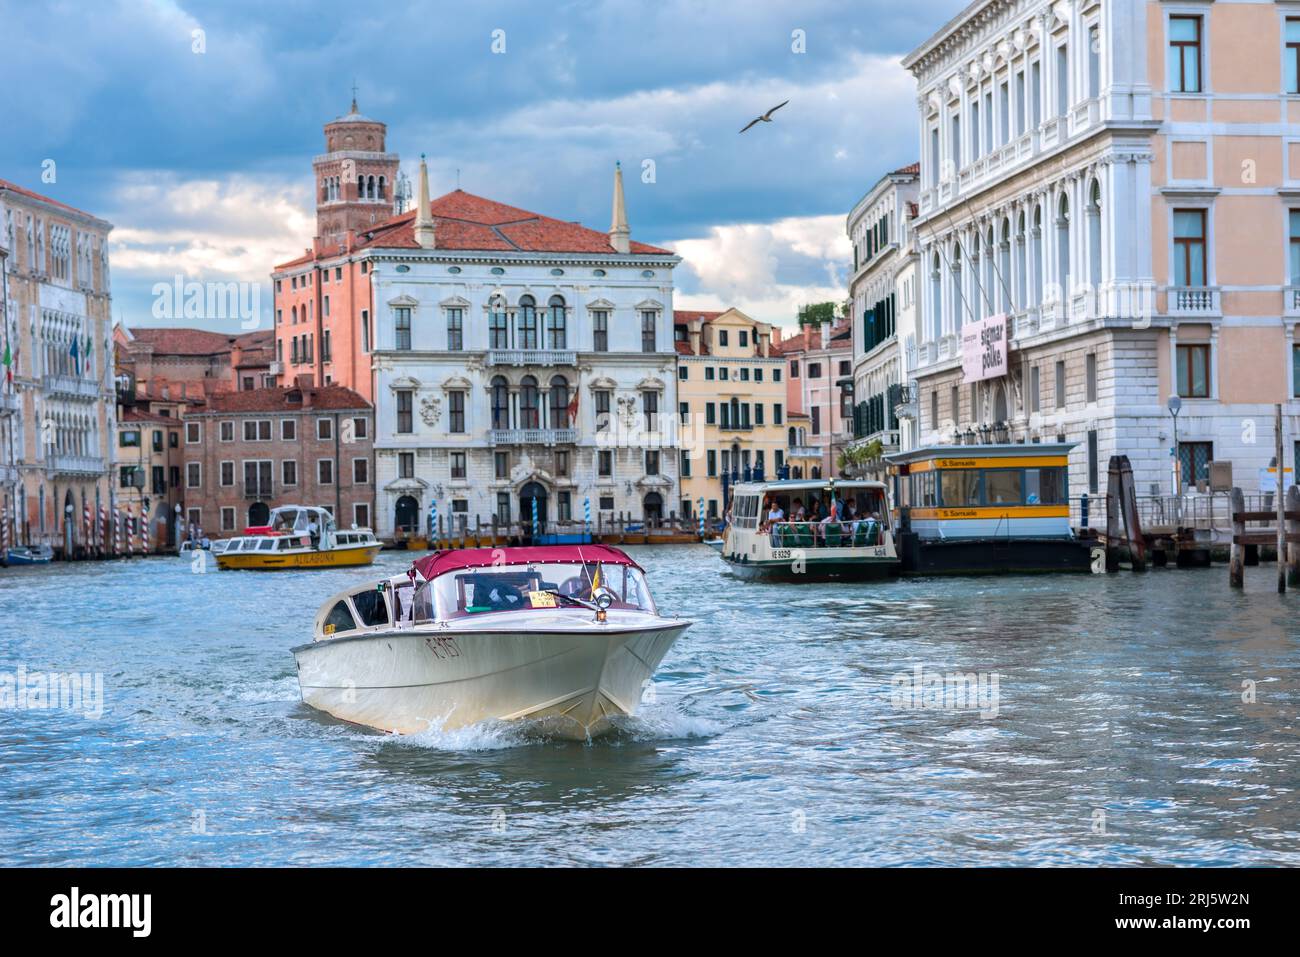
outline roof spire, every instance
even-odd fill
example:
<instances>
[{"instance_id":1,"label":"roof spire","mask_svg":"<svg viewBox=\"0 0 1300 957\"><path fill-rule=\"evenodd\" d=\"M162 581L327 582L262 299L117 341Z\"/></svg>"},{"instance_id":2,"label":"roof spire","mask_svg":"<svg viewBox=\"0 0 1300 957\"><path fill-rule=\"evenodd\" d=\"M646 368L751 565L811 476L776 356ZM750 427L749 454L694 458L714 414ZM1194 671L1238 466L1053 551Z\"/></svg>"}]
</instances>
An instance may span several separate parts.
<instances>
[{"instance_id":1,"label":"roof spire","mask_svg":"<svg viewBox=\"0 0 1300 957\"><path fill-rule=\"evenodd\" d=\"M630 231L627 220L621 165L616 160L613 197L613 205L611 226L609 231L610 243L617 252L627 254L630 250Z\"/></svg>"},{"instance_id":2,"label":"roof spire","mask_svg":"<svg viewBox=\"0 0 1300 957\"><path fill-rule=\"evenodd\" d=\"M435 225L431 213L427 165L425 156L422 152L420 163L418 198L413 230L415 239L420 248L431 249L435 247Z\"/></svg>"},{"instance_id":3,"label":"roof spire","mask_svg":"<svg viewBox=\"0 0 1300 957\"><path fill-rule=\"evenodd\" d=\"M351 114L358 114L357 95L357 85L354 77L354 81L352 87L352 97L350 111Z\"/></svg>"}]
</instances>

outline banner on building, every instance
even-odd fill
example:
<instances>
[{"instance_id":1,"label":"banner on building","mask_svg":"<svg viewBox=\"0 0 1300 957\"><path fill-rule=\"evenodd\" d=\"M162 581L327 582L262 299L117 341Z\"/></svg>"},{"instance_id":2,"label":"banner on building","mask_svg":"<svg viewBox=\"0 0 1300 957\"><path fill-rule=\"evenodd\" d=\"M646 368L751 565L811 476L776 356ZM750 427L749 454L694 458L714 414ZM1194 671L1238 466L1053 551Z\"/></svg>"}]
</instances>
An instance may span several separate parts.
<instances>
[{"instance_id":1,"label":"banner on building","mask_svg":"<svg viewBox=\"0 0 1300 957\"><path fill-rule=\"evenodd\" d=\"M1008 371L1008 339L1007 318L1006 314L998 314L981 321L969 324L962 328L962 365L965 382L973 382L1006 375Z\"/></svg>"}]
</instances>

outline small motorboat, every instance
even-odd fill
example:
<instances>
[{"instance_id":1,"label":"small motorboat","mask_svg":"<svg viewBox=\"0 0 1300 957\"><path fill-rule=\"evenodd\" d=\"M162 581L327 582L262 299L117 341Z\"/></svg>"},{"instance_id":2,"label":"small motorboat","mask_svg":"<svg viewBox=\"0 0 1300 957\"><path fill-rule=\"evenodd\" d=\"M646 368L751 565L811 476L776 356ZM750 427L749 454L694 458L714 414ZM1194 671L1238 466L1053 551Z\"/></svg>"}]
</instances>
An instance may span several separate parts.
<instances>
[{"instance_id":1,"label":"small motorboat","mask_svg":"<svg viewBox=\"0 0 1300 957\"><path fill-rule=\"evenodd\" d=\"M277 507L271 511L268 525L247 528L244 535L230 539L221 550L212 549L220 568L255 569L317 568L370 565L383 546L369 528L338 529L332 515L324 508L290 505Z\"/></svg>"},{"instance_id":2,"label":"small motorboat","mask_svg":"<svg viewBox=\"0 0 1300 957\"><path fill-rule=\"evenodd\" d=\"M9 565L26 565L49 564L53 558L53 548L48 544L40 544L31 546L21 545L9 547L6 552L6 560Z\"/></svg>"},{"instance_id":3,"label":"small motorboat","mask_svg":"<svg viewBox=\"0 0 1300 957\"><path fill-rule=\"evenodd\" d=\"M490 719L541 721L546 731L582 741L611 730L613 719L635 713L645 688L665 654L692 622L659 615L647 587L643 569L620 549L599 545L444 550L416 560L407 573L335 594L318 611L312 642L293 648L303 702L348 722L402 734L454 729Z\"/></svg>"}]
</instances>

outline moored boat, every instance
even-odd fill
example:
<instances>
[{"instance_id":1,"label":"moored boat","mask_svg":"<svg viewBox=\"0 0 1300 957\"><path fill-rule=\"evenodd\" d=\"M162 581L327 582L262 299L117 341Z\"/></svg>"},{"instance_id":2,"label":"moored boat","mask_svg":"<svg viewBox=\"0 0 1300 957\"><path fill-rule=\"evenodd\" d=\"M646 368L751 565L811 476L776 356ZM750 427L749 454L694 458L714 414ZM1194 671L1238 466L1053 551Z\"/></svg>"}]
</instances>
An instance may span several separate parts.
<instances>
[{"instance_id":1,"label":"moored boat","mask_svg":"<svg viewBox=\"0 0 1300 957\"><path fill-rule=\"evenodd\" d=\"M46 543L32 546L22 545L8 547L6 554L6 560L9 565L30 565L47 564L51 562L53 557L53 548Z\"/></svg>"},{"instance_id":2,"label":"moored boat","mask_svg":"<svg viewBox=\"0 0 1300 957\"><path fill-rule=\"evenodd\" d=\"M900 570L891 526L885 485L877 481L833 480L789 480L741 483L734 487L730 519L719 554L734 572L745 577L791 581L816 581L832 579L867 579L887 577Z\"/></svg>"},{"instance_id":3,"label":"moored boat","mask_svg":"<svg viewBox=\"0 0 1300 957\"><path fill-rule=\"evenodd\" d=\"M969 446L931 446L886 456L898 506L899 551L905 572L920 574L969 574L1089 571L1092 564L1092 542L1076 538L1070 524L1068 481L1068 454L1075 445L1067 443L1017 444Z\"/></svg>"},{"instance_id":4,"label":"moored boat","mask_svg":"<svg viewBox=\"0 0 1300 957\"><path fill-rule=\"evenodd\" d=\"M383 546L369 528L338 529L332 516L326 509L309 506L287 505L273 509L267 526L246 529L245 535L225 540L226 545L212 550L221 568L266 570L296 568L319 568L370 565Z\"/></svg>"},{"instance_id":5,"label":"moored boat","mask_svg":"<svg viewBox=\"0 0 1300 957\"><path fill-rule=\"evenodd\" d=\"M616 717L635 714L646 685L667 651L692 622L660 616L650 595L642 568L621 550L600 545L444 550L415 561L409 572L341 592L324 603L316 617L313 641L294 648L303 702L344 720L386 731L413 734L434 727L447 731L486 720L537 719L558 736L582 740L610 731Z\"/></svg>"}]
</instances>

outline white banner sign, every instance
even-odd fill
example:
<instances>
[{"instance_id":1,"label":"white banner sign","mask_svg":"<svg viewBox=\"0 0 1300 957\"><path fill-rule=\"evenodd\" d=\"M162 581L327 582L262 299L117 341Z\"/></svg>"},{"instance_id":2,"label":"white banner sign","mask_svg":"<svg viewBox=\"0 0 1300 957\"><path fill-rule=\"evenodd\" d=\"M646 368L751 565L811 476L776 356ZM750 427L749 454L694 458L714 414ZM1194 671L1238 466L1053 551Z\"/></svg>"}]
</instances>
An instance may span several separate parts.
<instances>
[{"instance_id":1,"label":"white banner sign","mask_svg":"<svg viewBox=\"0 0 1300 957\"><path fill-rule=\"evenodd\" d=\"M1008 371L1008 341L1007 318L1005 314L999 314L962 327L962 366L965 381L972 382L1006 375Z\"/></svg>"}]
</instances>

